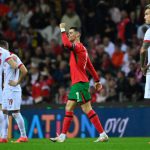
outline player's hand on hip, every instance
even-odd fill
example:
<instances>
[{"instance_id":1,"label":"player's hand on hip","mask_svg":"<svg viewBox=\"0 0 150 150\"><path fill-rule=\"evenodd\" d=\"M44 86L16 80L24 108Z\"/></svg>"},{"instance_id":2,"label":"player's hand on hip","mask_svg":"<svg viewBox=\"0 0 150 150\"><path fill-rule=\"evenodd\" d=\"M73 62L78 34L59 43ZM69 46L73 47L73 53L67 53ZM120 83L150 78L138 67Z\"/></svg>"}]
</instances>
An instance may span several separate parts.
<instances>
[{"instance_id":1,"label":"player's hand on hip","mask_svg":"<svg viewBox=\"0 0 150 150\"><path fill-rule=\"evenodd\" d=\"M64 23L60 23L59 27L60 25L60 28L65 28L66 26L66 24Z\"/></svg>"},{"instance_id":2,"label":"player's hand on hip","mask_svg":"<svg viewBox=\"0 0 150 150\"><path fill-rule=\"evenodd\" d=\"M146 76L147 71L150 66L150 64L147 65L143 67L141 67L141 70L144 76Z\"/></svg>"},{"instance_id":3,"label":"player's hand on hip","mask_svg":"<svg viewBox=\"0 0 150 150\"><path fill-rule=\"evenodd\" d=\"M12 86L17 86L18 84L18 82L17 81L9 80L9 85Z\"/></svg>"},{"instance_id":4,"label":"player's hand on hip","mask_svg":"<svg viewBox=\"0 0 150 150\"><path fill-rule=\"evenodd\" d=\"M99 82L95 82L95 88L97 92L100 92L102 89L103 88L101 83Z\"/></svg>"},{"instance_id":5,"label":"player's hand on hip","mask_svg":"<svg viewBox=\"0 0 150 150\"><path fill-rule=\"evenodd\" d=\"M146 76L147 69L144 67L142 67L141 70L144 76Z\"/></svg>"}]
</instances>

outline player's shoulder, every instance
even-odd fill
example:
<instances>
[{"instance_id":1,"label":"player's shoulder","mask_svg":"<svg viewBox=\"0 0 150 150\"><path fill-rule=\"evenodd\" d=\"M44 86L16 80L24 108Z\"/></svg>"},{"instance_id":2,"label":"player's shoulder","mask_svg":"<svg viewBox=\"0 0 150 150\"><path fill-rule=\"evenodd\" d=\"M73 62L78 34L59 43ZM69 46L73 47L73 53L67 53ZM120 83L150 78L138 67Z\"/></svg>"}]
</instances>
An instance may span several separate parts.
<instances>
[{"instance_id":1,"label":"player's shoulder","mask_svg":"<svg viewBox=\"0 0 150 150\"><path fill-rule=\"evenodd\" d=\"M83 43L81 42L77 42L74 44L78 45L83 46Z\"/></svg>"},{"instance_id":2,"label":"player's shoulder","mask_svg":"<svg viewBox=\"0 0 150 150\"><path fill-rule=\"evenodd\" d=\"M75 44L82 49L85 50L86 50L85 46L82 44L84 43L78 42Z\"/></svg>"},{"instance_id":3,"label":"player's shoulder","mask_svg":"<svg viewBox=\"0 0 150 150\"><path fill-rule=\"evenodd\" d=\"M0 51L3 51L4 50L1 46L0 49Z\"/></svg>"},{"instance_id":4,"label":"player's shoulder","mask_svg":"<svg viewBox=\"0 0 150 150\"><path fill-rule=\"evenodd\" d=\"M8 50L4 49L5 48L0 47L0 52L3 53L9 53Z\"/></svg>"},{"instance_id":5,"label":"player's shoulder","mask_svg":"<svg viewBox=\"0 0 150 150\"><path fill-rule=\"evenodd\" d=\"M11 52L10 51L10 56L16 61L18 59L20 58L15 54Z\"/></svg>"}]
</instances>

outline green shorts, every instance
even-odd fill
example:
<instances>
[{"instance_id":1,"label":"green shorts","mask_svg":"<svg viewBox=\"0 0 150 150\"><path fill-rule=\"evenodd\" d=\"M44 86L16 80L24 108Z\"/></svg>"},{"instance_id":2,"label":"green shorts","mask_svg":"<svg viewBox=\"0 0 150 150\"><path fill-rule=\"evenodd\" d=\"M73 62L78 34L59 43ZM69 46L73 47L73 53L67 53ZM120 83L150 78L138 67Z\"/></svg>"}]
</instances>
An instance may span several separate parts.
<instances>
[{"instance_id":1,"label":"green shorts","mask_svg":"<svg viewBox=\"0 0 150 150\"><path fill-rule=\"evenodd\" d=\"M73 85L72 86L70 90L70 92L68 96L69 101L70 100L74 100L78 103L85 103L90 100L91 100L91 96L89 90L89 82L80 82L78 83L77 83Z\"/></svg>"}]
</instances>

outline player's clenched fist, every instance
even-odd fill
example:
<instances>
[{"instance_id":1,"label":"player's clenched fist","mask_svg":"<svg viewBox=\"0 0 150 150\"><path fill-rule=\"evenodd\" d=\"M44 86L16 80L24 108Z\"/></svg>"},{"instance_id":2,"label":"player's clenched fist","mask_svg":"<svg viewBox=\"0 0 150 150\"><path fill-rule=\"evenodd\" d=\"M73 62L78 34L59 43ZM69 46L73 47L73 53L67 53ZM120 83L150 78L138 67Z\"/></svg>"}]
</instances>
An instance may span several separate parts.
<instances>
[{"instance_id":1,"label":"player's clenched fist","mask_svg":"<svg viewBox=\"0 0 150 150\"><path fill-rule=\"evenodd\" d=\"M102 84L98 82L95 82L95 88L97 92L100 92L102 89Z\"/></svg>"},{"instance_id":2,"label":"player's clenched fist","mask_svg":"<svg viewBox=\"0 0 150 150\"><path fill-rule=\"evenodd\" d=\"M60 25L60 28L65 28L66 26L66 24L64 23L60 23L59 27Z\"/></svg>"},{"instance_id":3,"label":"player's clenched fist","mask_svg":"<svg viewBox=\"0 0 150 150\"><path fill-rule=\"evenodd\" d=\"M141 70L144 76L146 76L147 70L149 69L150 65L149 63L148 65L141 67Z\"/></svg>"}]
</instances>

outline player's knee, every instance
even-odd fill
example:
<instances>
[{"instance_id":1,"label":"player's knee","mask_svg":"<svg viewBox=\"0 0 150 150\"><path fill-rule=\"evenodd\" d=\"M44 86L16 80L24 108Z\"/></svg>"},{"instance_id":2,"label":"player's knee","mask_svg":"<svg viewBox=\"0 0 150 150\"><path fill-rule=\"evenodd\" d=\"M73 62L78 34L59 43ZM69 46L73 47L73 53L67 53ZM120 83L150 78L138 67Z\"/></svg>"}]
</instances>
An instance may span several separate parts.
<instances>
[{"instance_id":1,"label":"player's knee","mask_svg":"<svg viewBox=\"0 0 150 150\"><path fill-rule=\"evenodd\" d=\"M69 104L67 104L65 108L66 111L73 111L73 107Z\"/></svg>"},{"instance_id":2,"label":"player's knee","mask_svg":"<svg viewBox=\"0 0 150 150\"><path fill-rule=\"evenodd\" d=\"M76 102L72 101L69 100L69 102L68 100L65 108L66 111L73 111L76 105Z\"/></svg>"},{"instance_id":3,"label":"player's knee","mask_svg":"<svg viewBox=\"0 0 150 150\"><path fill-rule=\"evenodd\" d=\"M0 124L3 120L3 113L4 112L0 111Z\"/></svg>"},{"instance_id":4,"label":"player's knee","mask_svg":"<svg viewBox=\"0 0 150 150\"><path fill-rule=\"evenodd\" d=\"M65 110L68 111L72 111L71 107L69 106L71 105L66 105Z\"/></svg>"},{"instance_id":5,"label":"player's knee","mask_svg":"<svg viewBox=\"0 0 150 150\"><path fill-rule=\"evenodd\" d=\"M12 113L12 115L15 119L16 117L16 113Z\"/></svg>"},{"instance_id":6,"label":"player's knee","mask_svg":"<svg viewBox=\"0 0 150 150\"><path fill-rule=\"evenodd\" d=\"M83 112L87 114L88 114L91 109L92 111L92 107L90 102L88 102L82 105L81 106Z\"/></svg>"},{"instance_id":7,"label":"player's knee","mask_svg":"<svg viewBox=\"0 0 150 150\"><path fill-rule=\"evenodd\" d=\"M17 119L18 113L13 112L12 115L15 119L16 117Z\"/></svg>"},{"instance_id":8,"label":"player's knee","mask_svg":"<svg viewBox=\"0 0 150 150\"><path fill-rule=\"evenodd\" d=\"M87 114L88 112L87 113L88 109L86 107L82 107L82 111Z\"/></svg>"},{"instance_id":9,"label":"player's knee","mask_svg":"<svg viewBox=\"0 0 150 150\"><path fill-rule=\"evenodd\" d=\"M88 112L93 108L90 107L82 107L82 111L86 114L90 113Z\"/></svg>"},{"instance_id":10,"label":"player's knee","mask_svg":"<svg viewBox=\"0 0 150 150\"><path fill-rule=\"evenodd\" d=\"M7 110L3 110L3 114L6 114L7 116L8 112Z\"/></svg>"},{"instance_id":11,"label":"player's knee","mask_svg":"<svg viewBox=\"0 0 150 150\"><path fill-rule=\"evenodd\" d=\"M11 112L13 117L15 118L19 115L20 111L18 110L14 110Z\"/></svg>"}]
</instances>

